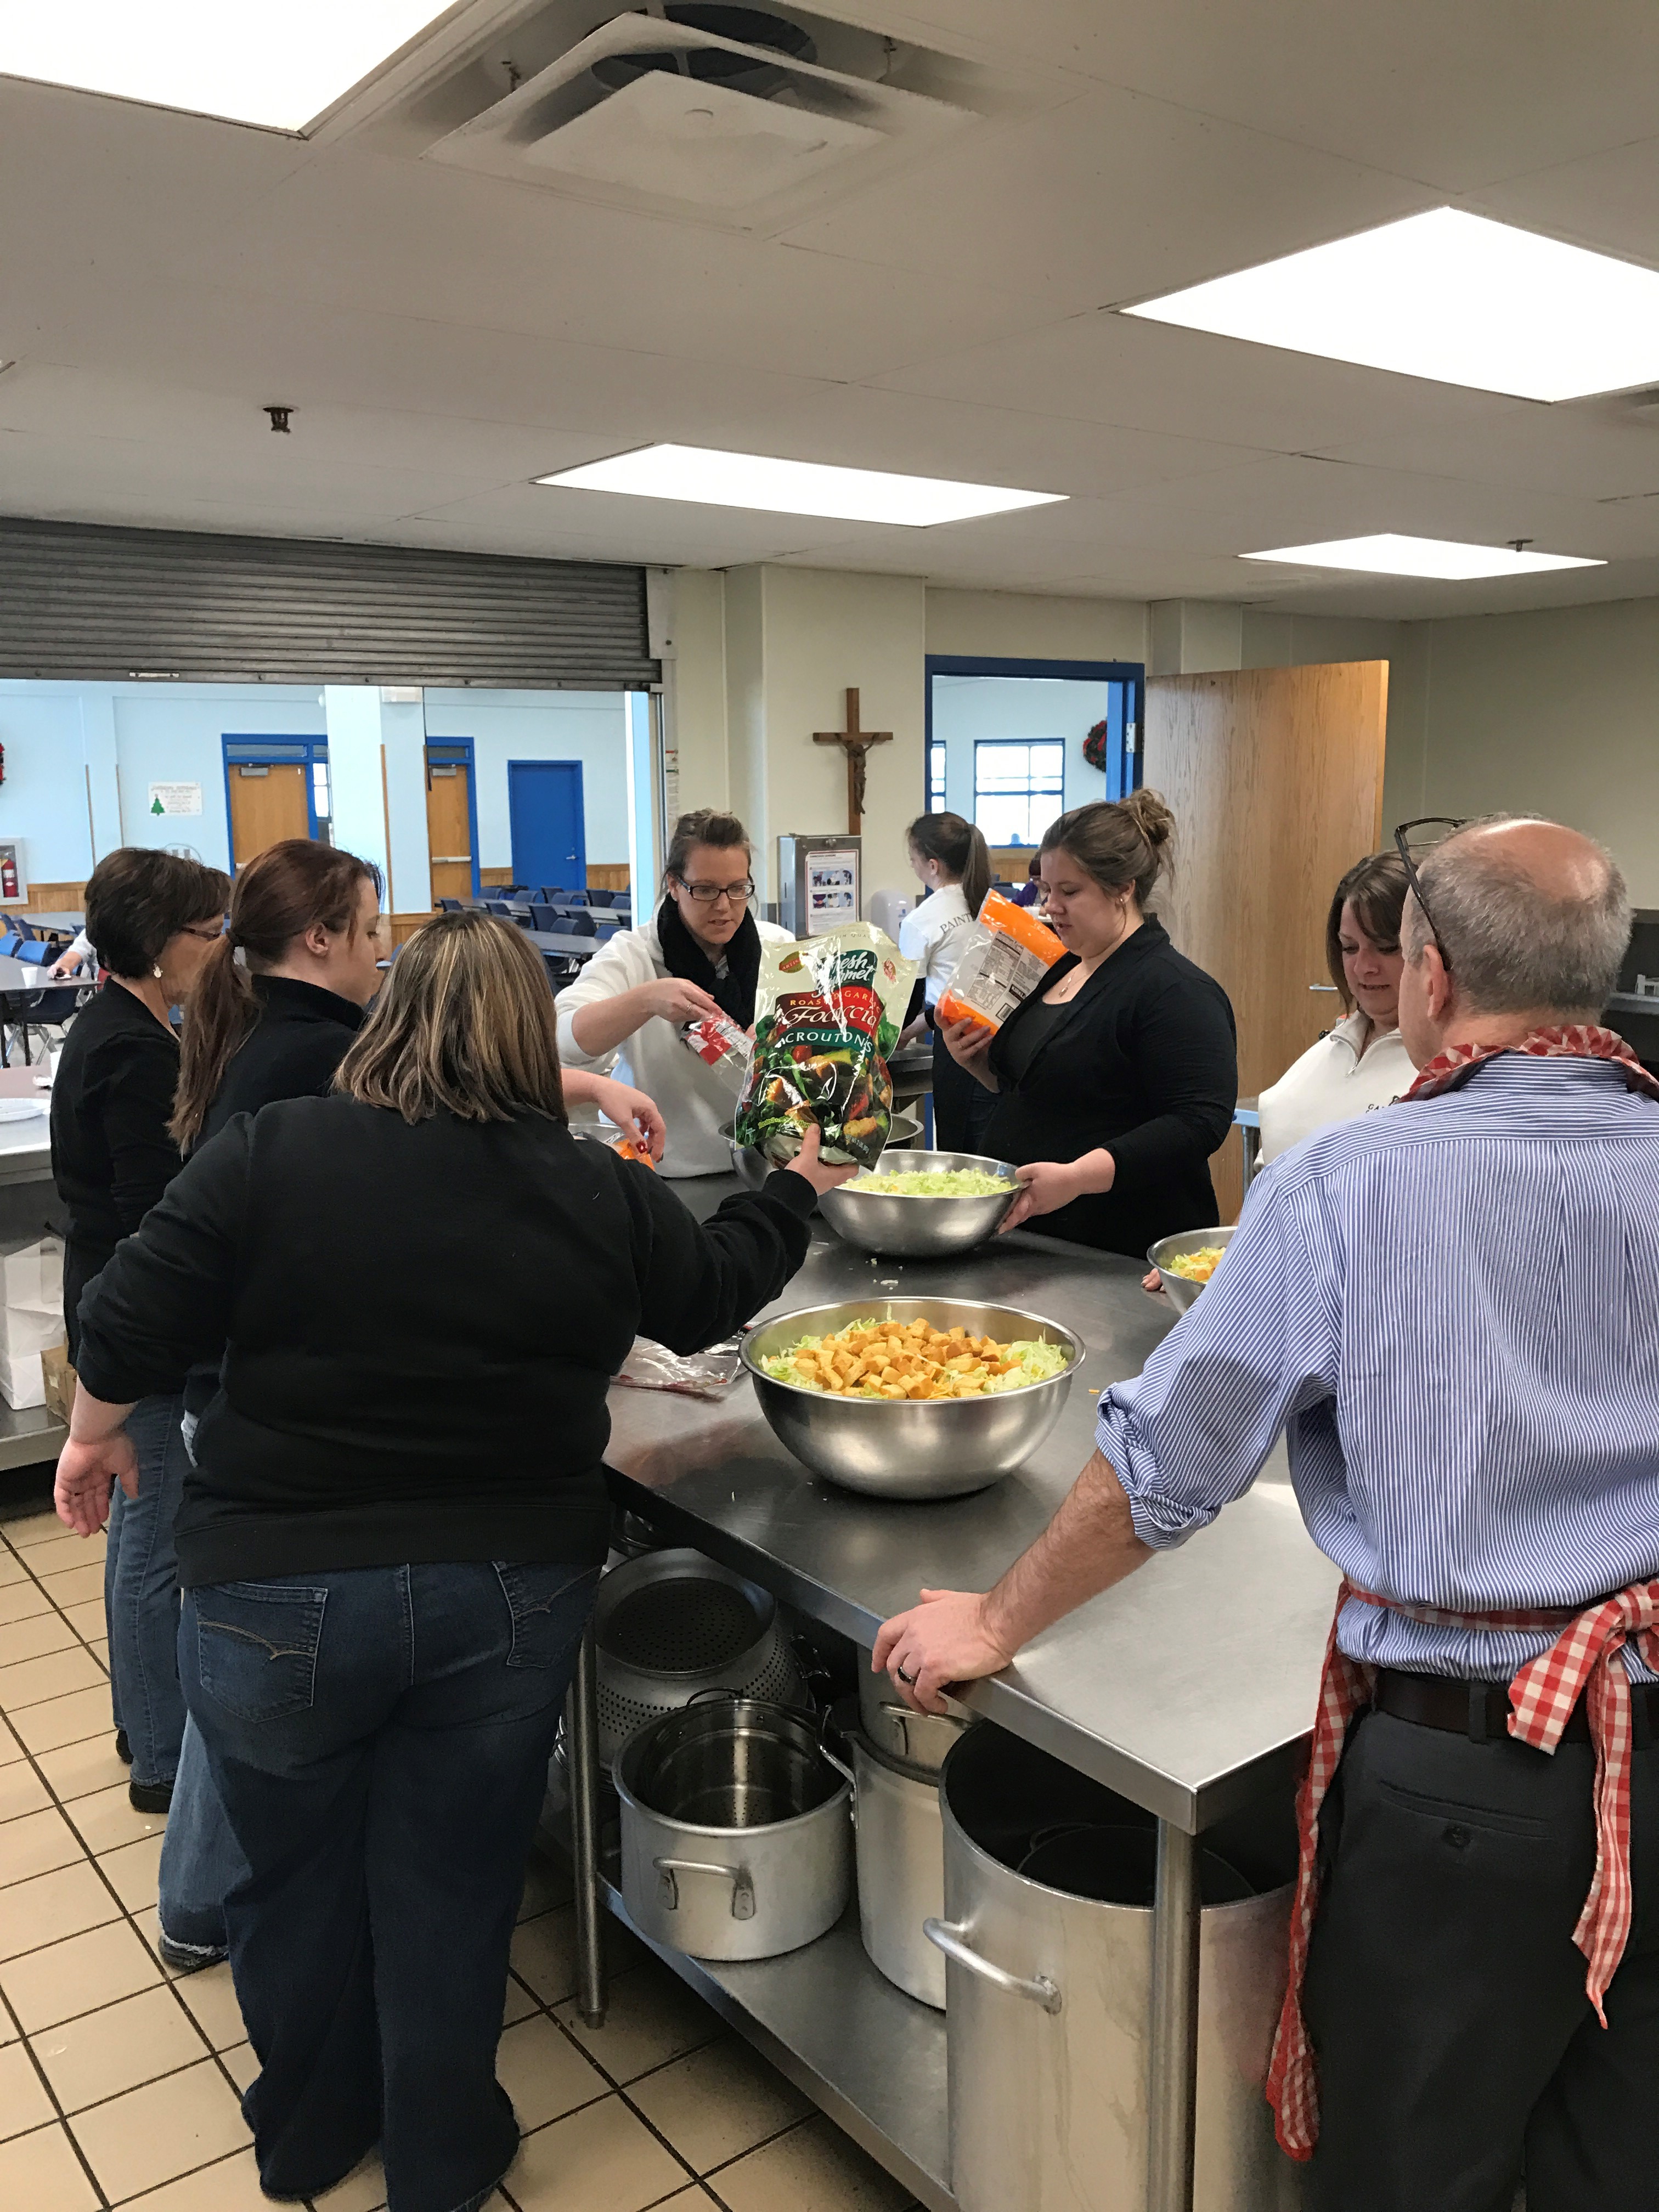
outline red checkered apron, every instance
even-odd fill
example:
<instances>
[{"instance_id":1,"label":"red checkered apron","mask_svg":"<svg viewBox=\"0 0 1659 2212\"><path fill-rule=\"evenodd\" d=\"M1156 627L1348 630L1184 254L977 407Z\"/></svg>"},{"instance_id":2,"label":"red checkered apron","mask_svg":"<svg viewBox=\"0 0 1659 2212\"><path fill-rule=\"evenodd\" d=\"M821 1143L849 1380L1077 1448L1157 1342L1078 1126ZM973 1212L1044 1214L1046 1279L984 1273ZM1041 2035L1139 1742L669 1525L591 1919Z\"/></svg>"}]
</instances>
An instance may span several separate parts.
<instances>
[{"instance_id":1,"label":"red checkered apron","mask_svg":"<svg viewBox=\"0 0 1659 2212\"><path fill-rule=\"evenodd\" d=\"M1468 1630L1558 1631L1553 1645L1517 1673L1510 1686L1511 1735L1551 1754L1582 1696L1595 1752L1596 1868L1573 1939L1587 1959L1586 1992L1605 2027L1602 1998L1623 1954L1631 1926L1630 1812L1631 1698L1620 1649L1631 1641L1650 1668L1659 1674L1659 1578L1631 1585L1577 1613L1568 1609L1463 1613L1394 1602L1344 1582L1340 1589L1322 1673L1309 1767L1298 1796L1299 1866L1291 1922L1288 1983L1266 2086L1280 2145L1293 2159L1310 2158L1319 2132L1316 2069L1300 2006L1309 1945L1318 1903L1316 1854L1320 1810L1340 1763L1348 1723L1371 1701L1376 1670L1338 1650L1337 1621L1349 1600L1389 1607L1417 1622ZM1535 1056L1594 1057L1617 1061L1630 1086L1659 1100L1659 1087L1616 1034L1583 1025L1533 1033L1510 1049ZM1492 1050L1457 1047L1423 1069L1407 1097L1431 1097L1461 1084Z\"/></svg>"}]
</instances>

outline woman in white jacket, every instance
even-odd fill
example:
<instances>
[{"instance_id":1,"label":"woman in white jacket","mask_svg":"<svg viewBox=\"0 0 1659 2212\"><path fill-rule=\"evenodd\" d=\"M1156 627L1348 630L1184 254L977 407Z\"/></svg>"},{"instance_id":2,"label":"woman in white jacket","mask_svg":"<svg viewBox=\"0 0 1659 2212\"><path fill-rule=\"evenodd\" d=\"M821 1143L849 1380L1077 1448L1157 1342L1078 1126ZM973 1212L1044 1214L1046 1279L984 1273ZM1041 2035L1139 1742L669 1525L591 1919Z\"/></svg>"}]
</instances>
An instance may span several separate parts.
<instances>
[{"instance_id":1,"label":"woman in white jacket","mask_svg":"<svg viewBox=\"0 0 1659 2212\"><path fill-rule=\"evenodd\" d=\"M668 1129L661 1173L679 1178L732 1171L726 1137L738 1097L739 1073L726 1062L711 1066L683 1040L687 1024L721 1012L744 1030L752 1028L763 940L787 941L787 933L752 915L752 849L743 825L734 816L705 809L679 817L667 854L659 908L649 922L614 937L558 996L558 1047L565 1066L599 1073L625 1066L624 1077L654 1098Z\"/></svg>"},{"instance_id":2,"label":"woman in white jacket","mask_svg":"<svg viewBox=\"0 0 1659 2212\"><path fill-rule=\"evenodd\" d=\"M901 922L898 941L902 955L915 963L924 988L924 1012L909 1035L919 1033L923 1022L933 1033L933 1101L934 1144L939 1150L976 1154L983 1152L982 1141L997 1097L956 1063L934 1026L934 1010L957 966L992 880L987 842L978 829L952 811L919 816L908 826L907 835L911 866L927 890L919 906Z\"/></svg>"},{"instance_id":3,"label":"woman in white jacket","mask_svg":"<svg viewBox=\"0 0 1659 2212\"><path fill-rule=\"evenodd\" d=\"M1401 919L1408 879L1396 853L1370 855L1347 872L1334 893L1327 926L1327 966L1345 1007L1345 1017L1296 1060L1279 1080L1260 1095L1261 1158L1264 1164L1324 1127L1387 1106L1409 1087L1416 1073L1400 1036L1398 1007L1402 958L1400 942Z\"/></svg>"}]
</instances>

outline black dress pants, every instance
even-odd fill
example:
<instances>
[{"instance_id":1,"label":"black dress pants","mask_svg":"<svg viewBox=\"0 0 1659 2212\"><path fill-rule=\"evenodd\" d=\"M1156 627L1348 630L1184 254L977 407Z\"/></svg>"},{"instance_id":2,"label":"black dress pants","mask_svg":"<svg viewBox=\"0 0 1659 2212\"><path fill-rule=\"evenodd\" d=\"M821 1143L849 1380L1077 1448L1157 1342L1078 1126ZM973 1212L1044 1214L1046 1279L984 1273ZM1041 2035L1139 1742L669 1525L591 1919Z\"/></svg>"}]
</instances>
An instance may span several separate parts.
<instances>
[{"instance_id":1,"label":"black dress pants","mask_svg":"<svg viewBox=\"0 0 1659 2212\"><path fill-rule=\"evenodd\" d=\"M1372 1711L1355 1722L1322 1823L1322 1889L1304 1990L1304 2011L1318 2062L1322 2123L1306 2201L1310 2212L1509 2212L1524 2172L1528 2212L1659 2212L1659 1746L1634 1752L1631 1839L1635 1914L1629 1943L1605 1999L1608 2027L1601 2028L1585 1995L1585 1960L1571 1938L1595 1868L1594 1751L1588 1743L1564 1743L1552 1758L1505 1738L1486 1743Z\"/></svg>"}]
</instances>

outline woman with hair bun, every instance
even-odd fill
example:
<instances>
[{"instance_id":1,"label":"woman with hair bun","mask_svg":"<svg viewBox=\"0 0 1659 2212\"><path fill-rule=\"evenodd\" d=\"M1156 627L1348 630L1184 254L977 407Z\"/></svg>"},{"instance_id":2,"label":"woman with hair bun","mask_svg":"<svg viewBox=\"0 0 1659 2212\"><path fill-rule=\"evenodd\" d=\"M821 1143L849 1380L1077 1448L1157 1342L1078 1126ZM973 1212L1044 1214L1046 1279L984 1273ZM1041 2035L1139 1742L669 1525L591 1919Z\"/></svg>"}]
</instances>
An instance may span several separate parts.
<instances>
[{"instance_id":1,"label":"woman with hair bun","mask_svg":"<svg viewBox=\"0 0 1659 2212\"><path fill-rule=\"evenodd\" d=\"M672 1178L731 1173L727 1134L738 1103L738 1084L721 1066L712 1066L683 1042L689 1024L722 1014L743 1030L752 1028L763 941L788 942L788 933L753 916L752 848L741 820L719 810L703 809L679 817L667 853L658 912L644 927L617 933L558 996L558 1048L568 1077L621 1067L659 1103L667 1126L661 1170Z\"/></svg>"},{"instance_id":2,"label":"woman with hair bun","mask_svg":"<svg viewBox=\"0 0 1659 2212\"><path fill-rule=\"evenodd\" d=\"M1046 832L1039 854L1048 920L1067 953L994 1036L969 1021L945 1030L946 1048L998 1099L987 1134L987 1150L1017 1164L1024 1189L1004 1220L1006 1230L1028 1222L1040 1232L1138 1257L1164 1235L1215 1224L1219 1216L1207 1162L1226 1137L1237 1099L1236 1032L1231 1007L1219 984L1177 951L1147 902L1167 866L1175 819L1158 793L1143 789L1118 802L1095 802L1063 814Z\"/></svg>"},{"instance_id":3,"label":"woman with hair bun","mask_svg":"<svg viewBox=\"0 0 1659 2212\"><path fill-rule=\"evenodd\" d=\"M899 926L899 951L915 963L924 990L924 1018L933 1035L933 1113L935 1145L941 1150L978 1154L993 1107L989 1093L951 1057L935 1025L933 1011L953 975L963 948L963 933L976 916L991 884L991 862L983 834L960 815L947 811L919 816L909 825L907 835L911 866L927 893Z\"/></svg>"}]
</instances>

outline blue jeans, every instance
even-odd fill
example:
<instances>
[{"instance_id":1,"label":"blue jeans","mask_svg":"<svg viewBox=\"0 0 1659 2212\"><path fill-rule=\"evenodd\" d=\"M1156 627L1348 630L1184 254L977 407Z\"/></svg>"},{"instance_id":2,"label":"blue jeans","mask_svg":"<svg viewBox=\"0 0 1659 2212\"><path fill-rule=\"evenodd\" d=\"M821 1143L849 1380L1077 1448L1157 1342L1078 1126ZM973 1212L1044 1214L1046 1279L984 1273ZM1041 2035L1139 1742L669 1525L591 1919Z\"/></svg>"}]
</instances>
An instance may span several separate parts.
<instances>
[{"instance_id":1,"label":"blue jeans","mask_svg":"<svg viewBox=\"0 0 1659 2212\"><path fill-rule=\"evenodd\" d=\"M187 1462L179 1425L183 1403L178 1397L156 1395L137 1401L125 1425L137 1454L139 1495L130 1501L118 1485L112 1495L105 1566L105 1592L114 1723L126 1730L132 1753L132 1781L151 1786L172 1782L177 1770L185 1717L177 1663L179 1599L173 1531Z\"/></svg>"},{"instance_id":2,"label":"blue jeans","mask_svg":"<svg viewBox=\"0 0 1659 2212\"><path fill-rule=\"evenodd\" d=\"M187 1718L160 1862L158 1914L162 1934L177 1948L203 1953L205 1960L223 1956L228 1946L224 1901L230 1890L248 1876L248 1869L213 1782L202 1736L193 1719Z\"/></svg>"},{"instance_id":3,"label":"blue jeans","mask_svg":"<svg viewBox=\"0 0 1659 2212\"><path fill-rule=\"evenodd\" d=\"M391 2212L462 2212L487 2193L516 2155L518 2124L494 2075L511 1935L557 1722L599 1571L574 1565L453 1564L335 1571L186 1591L179 1650L185 1689L219 1796L250 1872L225 1900L233 1977L261 2072L243 2099L263 2187L275 2196L320 2194L380 2142Z\"/></svg>"}]
</instances>

